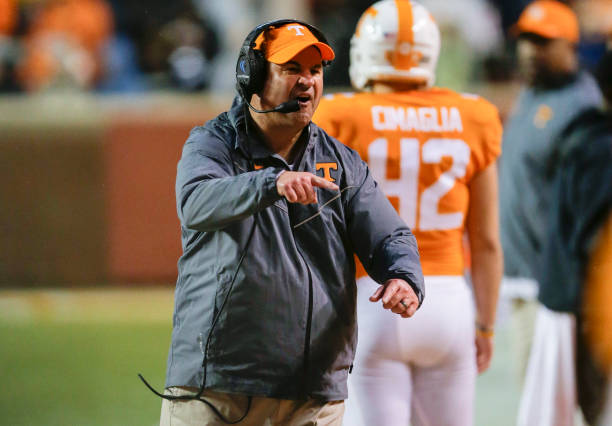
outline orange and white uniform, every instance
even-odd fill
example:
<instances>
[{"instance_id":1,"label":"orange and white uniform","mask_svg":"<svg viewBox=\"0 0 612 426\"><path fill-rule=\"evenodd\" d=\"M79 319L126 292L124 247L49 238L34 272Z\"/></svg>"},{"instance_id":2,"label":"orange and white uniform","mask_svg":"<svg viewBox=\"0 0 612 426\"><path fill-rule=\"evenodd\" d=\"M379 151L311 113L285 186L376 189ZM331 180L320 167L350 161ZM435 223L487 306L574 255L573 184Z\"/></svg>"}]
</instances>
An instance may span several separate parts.
<instances>
[{"instance_id":1,"label":"orange and white uniform","mask_svg":"<svg viewBox=\"0 0 612 426\"><path fill-rule=\"evenodd\" d=\"M448 89L433 88L385 95L365 93L328 95L321 102L312 120L329 134L357 151L368 164L372 173L402 217L417 238L424 275L463 275L465 267L463 244L464 223L469 206L469 183L472 177L496 160L500 153L502 129L497 109L485 99L472 95L462 95Z\"/></svg>"},{"instance_id":2,"label":"orange and white uniform","mask_svg":"<svg viewBox=\"0 0 612 426\"><path fill-rule=\"evenodd\" d=\"M495 162L501 151L502 128L497 109L487 101L477 96L460 94L450 90L435 87L427 89L385 94L355 93L328 95L321 102L312 120L328 133L357 151L369 165L371 173L417 238L426 285L426 296L422 306L412 319L404 319L381 310L367 298L379 286L366 275L362 267L358 271L358 316L359 340L353 373L350 377L345 423L352 426L377 424L394 425L467 425L473 423L473 400L476 371L474 339L474 305L471 292L464 278L467 262L464 247L464 231L470 203L470 182L479 173Z\"/></svg>"}]
</instances>

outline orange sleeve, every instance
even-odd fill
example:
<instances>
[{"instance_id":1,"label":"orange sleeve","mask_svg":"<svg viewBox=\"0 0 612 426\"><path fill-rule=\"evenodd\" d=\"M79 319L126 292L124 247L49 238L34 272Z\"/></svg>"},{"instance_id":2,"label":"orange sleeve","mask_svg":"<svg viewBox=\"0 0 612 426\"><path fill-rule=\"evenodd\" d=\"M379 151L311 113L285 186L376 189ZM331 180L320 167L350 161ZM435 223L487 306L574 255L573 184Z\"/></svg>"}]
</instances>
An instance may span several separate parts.
<instances>
[{"instance_id":1,"label":"orange sleeve","mask_svg":"<svg viewBox=\"0 0 612 426\"><path fill-rule=\"evenodd\" d=\"M362 107L360 98L351 93L339 93L332 95L328 95L322 98L312 120L316 124L322 128L330 135L349 147L358 151L363 158L363 153L360 148L359 143L358 133L366 131L365 127L360 128L360 123L366 123L367 118L358 117L362 112Z\"/></svg>"},{"instance_id":2,"label":"orange sleeve","mask_svg":"<svg viewBox=\"0 0 612 426\"><path fill-rule=\"evenodd\" d=\"M17 19L18 15L17 10L17 3L13 0L0 0L0 35L11 35L17 23Z\"/></svg>"},{"instance_id":3,"label":"orange sleeve","mask_svg":"<svg viewBox=\"0 0 612 426\"><path fill-rule=\"evenodd\" d=\"M610 280L612 276L612 213L599 235L596 245L591 254L588 264L585 285L585 294L583 302L583 312L589 325L587 336L593 352L608 370L612 372L612 308L612 284Z\"/></svg>"},{"instance_id":4,"label":"orange sleeve","mask_svg":"<svg viewBox=\"0 0 612 426\"><path fill-rule=\"evenodd\" d=\"M474 163L477 171L483 170L498 158L501 153L502 130L502 126L498 111L496 107L484 99L480 98L475 105L473 112L472 122L479 135L481 142L481 149L474 152Z\"/></svg>"},{"instance_id":5,"label":"orange sleeve","mask_svg":"<svg viewBox=\"0 0 612 426\"><path fill-rule=\"evenodd\" d=\"M313 116L312 121L328 133L332 137L338 138L339 130L338 122L334 120L334 116L333 112L336 101L335 97L332 95L328 95L322 98Z\"/></svg>"},{"instance_id":6,"label":"orange sleeve","mask_svg":"<svg viewBox=\"0 0 612 426\"><path fill-rule=\"evenodd\" d=\"M103 0L86 0L88 1L78 0L74 6L73 16L79 21L71 27L71 31L75 33L85 47L93 51L99 48L112 34L114 25L112 11L108 3Z\"/></svg>"}]
</instances>

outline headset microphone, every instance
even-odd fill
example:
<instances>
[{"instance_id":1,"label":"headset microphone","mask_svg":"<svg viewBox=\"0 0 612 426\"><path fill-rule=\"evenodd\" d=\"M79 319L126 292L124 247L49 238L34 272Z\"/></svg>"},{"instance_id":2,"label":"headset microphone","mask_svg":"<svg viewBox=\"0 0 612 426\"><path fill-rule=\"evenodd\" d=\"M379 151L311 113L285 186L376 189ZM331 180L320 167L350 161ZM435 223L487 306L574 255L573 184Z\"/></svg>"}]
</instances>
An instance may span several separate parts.
<instances>
[{"instance_id":1,"label":"headset microphone","mask_svg":"<svg viewBox=\"0 0 612 426\"><path fill-rule=\"evenodd\" d=\"M273 112L288 113L299 111L300 107L299 102L296 98L287 102L282 103L271 109L263 110L259 110L254 107L245 99L247 104L254 112L261 113L269 113Z\"/></svg>"},{"instance_id":2,"label":"headset microphone","mask_svg":"<svg viewBox=\"0 0 612 426\"><path fill-rule=\"evenodd\" d=\"M296 98L287 102L282 103L272 109L272 111L284 113L287 113L296 112L300 110L299 102Z\"/></svg>"}]
</instances>

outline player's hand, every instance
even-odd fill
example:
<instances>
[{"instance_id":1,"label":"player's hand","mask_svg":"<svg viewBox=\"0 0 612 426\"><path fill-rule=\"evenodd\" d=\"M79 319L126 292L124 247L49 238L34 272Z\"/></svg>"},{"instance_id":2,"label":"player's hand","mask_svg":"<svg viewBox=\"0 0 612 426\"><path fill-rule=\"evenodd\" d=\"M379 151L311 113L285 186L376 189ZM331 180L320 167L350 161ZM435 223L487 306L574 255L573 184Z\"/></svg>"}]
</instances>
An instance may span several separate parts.
<instances>
[{"instance_id":1,"label":"player's hand","mask_svg":"<svg viewBox=\"0 0 612 426\"><path fill-rule=\"evenodd\" d=\"M382 299L383 307L390 310L394 313L398 314L405 318L411 317L416 311L419 305L418 298L411 286L405 281L401 279L390 279L385 284L380 286L373 294L370 298L370 301L376 302Z\"/></svg>"},{"instance_id":2,"label":"player's hand","mask_svg":"<svg viewBox=\"0 0 612 426\"><path fill-rule=\"evenodd\" d=\"M306 204L317 203L317 197L315 187L323 188L335 191L339 189L337 185L311 173L305 172L295 172L287 171L279 176L276 183L278 194L286 198L287 202Z\"/></svg>"},{"instance_id":3,"label":"player's hand","mask_svg":"<svg viewBox=\"0 0 612 426\"><path fill-rule=\"evenodd\" d=\"M494 345L492 336L486 336L476 335L475 339L476 351L476 362L479 375L484 372L489 368L493 353Z\"/></svg>"}]
</instances>

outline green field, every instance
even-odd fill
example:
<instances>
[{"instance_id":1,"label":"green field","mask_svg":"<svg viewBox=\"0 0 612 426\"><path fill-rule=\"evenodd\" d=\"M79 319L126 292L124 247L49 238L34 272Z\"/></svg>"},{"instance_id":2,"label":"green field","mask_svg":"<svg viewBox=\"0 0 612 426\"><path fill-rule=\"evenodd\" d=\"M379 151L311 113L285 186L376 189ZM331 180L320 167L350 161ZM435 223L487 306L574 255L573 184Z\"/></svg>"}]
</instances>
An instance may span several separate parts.
<instances>
[{"instance_id":1,"label":"green field","mask_svg":"<svg viewBox=\"0 0 612 426\"><path fill-rule=\"evenodd\" d=\"M141 372L156 388L163 388L166 357L171 332L172 290L143 288L134 290L20 291L0 291L0 367L3 389L0 395L0 425L135 425L151 426L159 423L160 400L144 387L136 375ZM477 380L476 426L505 426L514 424L518 399L517 383L511 367L507 330L502 325L496 337L497 350L491 369Z\"/></svg>"}]
</instances>

